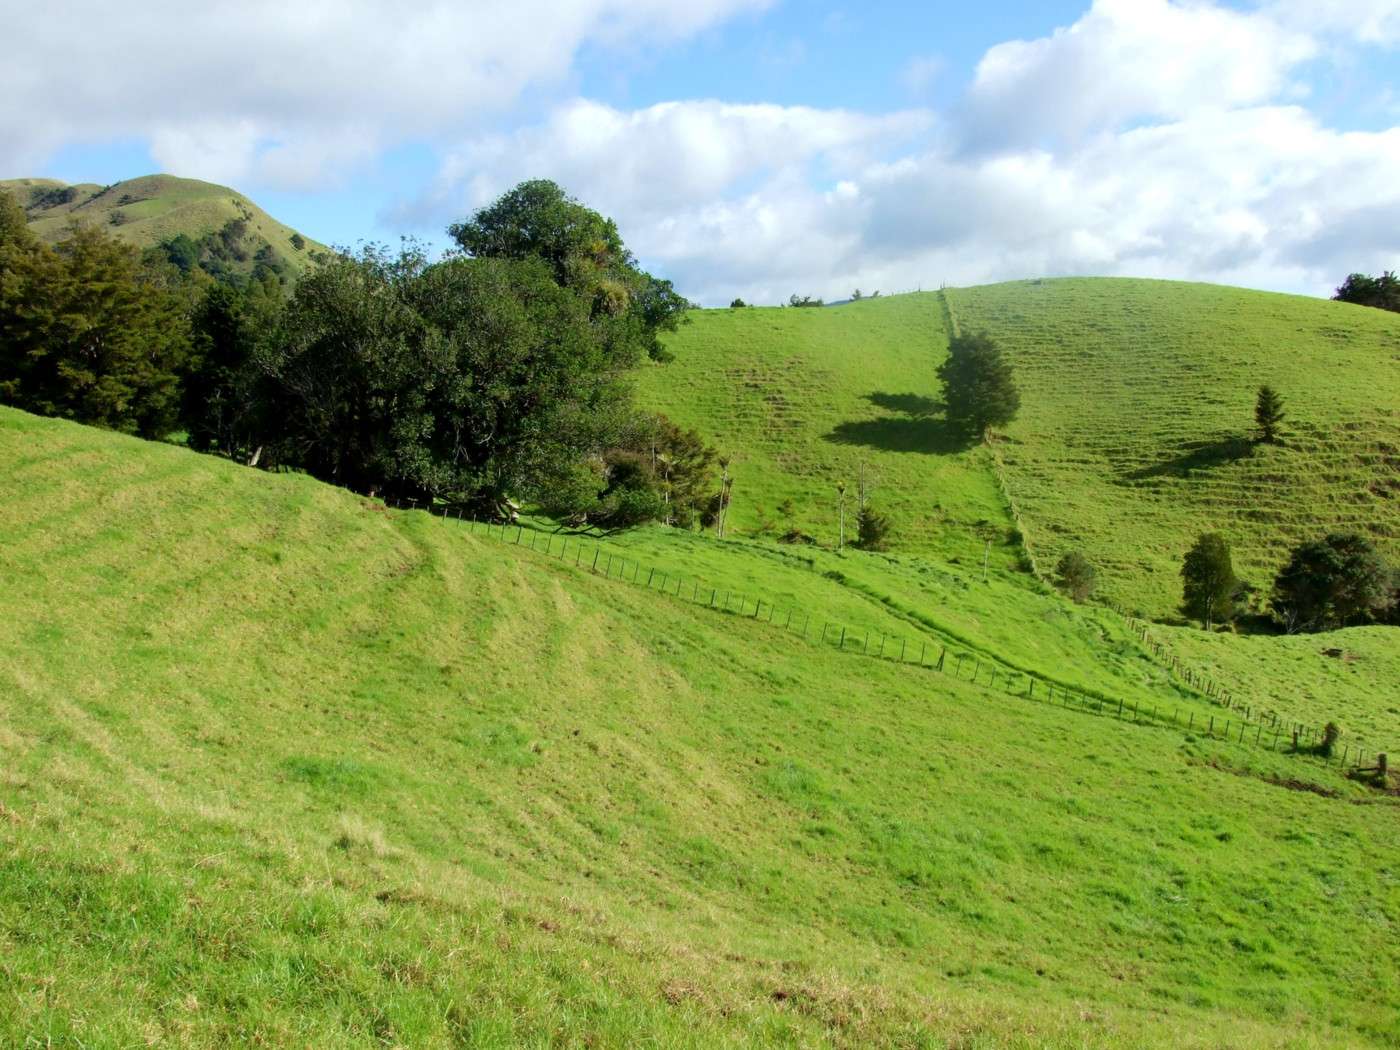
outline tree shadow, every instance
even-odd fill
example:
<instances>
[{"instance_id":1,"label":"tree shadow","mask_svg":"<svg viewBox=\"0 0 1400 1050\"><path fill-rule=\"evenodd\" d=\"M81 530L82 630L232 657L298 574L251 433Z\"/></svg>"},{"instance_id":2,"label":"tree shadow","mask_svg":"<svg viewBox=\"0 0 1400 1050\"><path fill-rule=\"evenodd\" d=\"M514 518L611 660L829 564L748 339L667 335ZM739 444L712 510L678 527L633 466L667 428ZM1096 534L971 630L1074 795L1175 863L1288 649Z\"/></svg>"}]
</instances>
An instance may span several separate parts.
<instances>
[{"instance_id":1,"label":"tree shadow","mask_svg":"<svg viewBox=\"0 0 1400 1050\"><path fill-rule=\"evenodd\" d=\"M877 406L902 415L871 420L842 422L824 437L836 444L861 445L886 451L931 454L949 454L965 451L975 443L967 434L936 414L946 407L940 402L913 393L897 394L878 392L868 395L868 400Z\"/></svg>"},{"instance_id":2,"label":"tree shadow","mask_svg":"<svg viewBox=\"0 0 1400 1050\"><path fill-rule=\"evenodd\" d=\"M916 418L925 418L945 409L943 403L921 395L909 393L899 394L877 392L868 396L868 400L878 407Z\"/></svg>"},{"instance_id":3,"label":"tree shadow","mask_svg":"<svg viewBox=\"0 0 1400 1050\"><path fill-rule=\"evenodd\" d=\"M1255 447L1253 440L1242 437L1232 437L1214 441L1182 443L1180 454L1172 458L1138 470L1126 475L1127 479L1138 480L1167 476L1185 477L1196 471L1210 470L1254 455Z\"/></svg>"}]
</instances>

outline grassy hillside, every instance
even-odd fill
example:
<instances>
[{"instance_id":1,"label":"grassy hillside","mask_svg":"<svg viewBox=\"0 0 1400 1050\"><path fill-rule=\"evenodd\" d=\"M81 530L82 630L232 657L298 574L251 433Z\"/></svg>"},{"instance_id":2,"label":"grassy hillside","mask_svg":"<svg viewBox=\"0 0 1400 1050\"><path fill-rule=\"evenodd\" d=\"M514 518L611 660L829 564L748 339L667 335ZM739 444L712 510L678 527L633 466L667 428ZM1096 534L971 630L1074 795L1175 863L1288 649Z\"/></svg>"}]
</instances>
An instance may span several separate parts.
<instances>
[{"instance_id":1,"label":"grassy hillside","mask_svg":"<svg viewBox=\"0 0 1400 1050\"><path fill-rule=\"evenodd\" d=\"M59 241L73 221L97 224L113 236L143 248L161 244L181 233L196 241L234 226L228 239L229 265L235 272L252 273L258 251L265 248L292 279L311 265L315 254L326 250L325 246L301 237L296 231L274 219L246 197L224 186L167 175L151 175L103 186L89 184L69 185L50 179L17 179L0 182L0 192L9 191L25 207L31 230L48 243Z\"/></svg>"},{"instance_id":2,"label":"grassy hillside","mask_svg":"<svg viewBox=\"0 0 1400 1050\"><path fill-rule=\"evenodd\" d=\"M804 643L778 625L726 615L414 512L397 512L296 475L265 475L179 450L0 409L0 820L0 1043L381 1046L654 1045L1221 1046L1324 1046L1400 1045L1400 873L1391 859L1400 810L1314 761L1068 711L886 661ZM1047 673L1072 658L1174 703L1127 642L1089 644L1099 613L1068 610L1065 631L1033 628L1064 610L996 573L984 592L961 572L860 555L802 554L650 530L608 549L822 607L894 617L900 631L954 629L1009 649Z\"/></svg>"},{"instance_id":3,"label":"grassy hillside","mask_svg":"<svg viewBox=\"0 0 1400 1050\"><path fill-rule=\"evenodd\" d=\"M1008 540L1012 525L983 448L965 448L945 426L935 369L946 353L946 328L939 298L933 294L890 297L822 309L751 308L697 311L668 342L676 360L643 373L639 400L703 434L733 458L734 487L730 523L737 532L781 534L792 522L826 544L835 545L838 531L838 480L848 483L847 537L854 535L856 485L862 463L873 486L873 500L895 520L895 548L980 564L989 538L996 566L1013 564L1018 551ZM793 503L791 519L779 510L785 499Z\"/></svg>"},{"instance_id":4,"label":"grassy hillside","mask_svg":"<svg viewBox=\"0 0 1400 1050\"><path fill-rule=\"evenodd\" d=\"M1337 529L1370 535L1392 560L1400 560L1400 315L1328 301L1177 282L1103 279L1020 282L946 292L961 327L988 330L1011 354L1023 393L1023 408L1001 449L1008 483L1025 517L1031 548L1049 566L1067 549L1081 549L1099 569L1106 595L1153 616L1171 616L1180 602L1180 558L1201 531L1220 531L1233 545L1237 572L1266 592L1292 545ZM1263 382L1275 386L1287 401L1286 443L1276 448L1252 442L1254 393Z\"/></svg>"}]
</instances>

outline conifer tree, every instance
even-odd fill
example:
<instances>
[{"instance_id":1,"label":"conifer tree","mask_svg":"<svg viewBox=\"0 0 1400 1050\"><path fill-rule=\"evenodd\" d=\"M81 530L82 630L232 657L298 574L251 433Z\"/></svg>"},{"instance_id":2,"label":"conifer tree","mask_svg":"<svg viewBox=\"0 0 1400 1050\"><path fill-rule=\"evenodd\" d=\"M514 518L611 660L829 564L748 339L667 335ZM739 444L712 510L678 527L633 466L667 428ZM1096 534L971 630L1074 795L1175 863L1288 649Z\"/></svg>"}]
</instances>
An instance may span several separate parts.
<instances>
[{"instance_id":1,"label":"conifer tree","mask_svg":"<svg viewBox=\"0 0 1400 1050\"><path fill-rule=\"evenodd\" d=\"M1270 386L1266 384L1260 386L1257 393L1255 412L1255 419L1259 432L1261 442L1270 444L1277 443L1279 435L1279 428L1285 417L1282 397Z\"/></svg>"}]
</instances>

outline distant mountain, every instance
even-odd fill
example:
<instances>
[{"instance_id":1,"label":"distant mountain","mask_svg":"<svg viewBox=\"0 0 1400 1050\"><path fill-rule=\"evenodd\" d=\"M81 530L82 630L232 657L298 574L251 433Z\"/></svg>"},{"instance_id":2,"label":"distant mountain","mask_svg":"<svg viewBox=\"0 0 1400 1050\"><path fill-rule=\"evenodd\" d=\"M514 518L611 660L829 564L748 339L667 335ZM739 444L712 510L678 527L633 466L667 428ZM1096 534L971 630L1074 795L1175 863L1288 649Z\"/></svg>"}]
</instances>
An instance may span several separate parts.
<instances>
[{"instance_id":1,"label":"distant mountain","mask_svg":"<svg viewBox=\"0 0 1400 1050\"><path fill-rule=\"evenodd\" d=\"M0 181L0 190L12 193L27 213L30 227L44 242L57 243L73 222L98 224L116 237L142 248L162 246L173 262L185 269L197 266L218 277L238 279L269 271L290 284L327 248L271 217L247 197L228 187L169 175L148 175L105 186L94 184L70 185L54 179L25 178Z\"/></svg>"}]
</instances>

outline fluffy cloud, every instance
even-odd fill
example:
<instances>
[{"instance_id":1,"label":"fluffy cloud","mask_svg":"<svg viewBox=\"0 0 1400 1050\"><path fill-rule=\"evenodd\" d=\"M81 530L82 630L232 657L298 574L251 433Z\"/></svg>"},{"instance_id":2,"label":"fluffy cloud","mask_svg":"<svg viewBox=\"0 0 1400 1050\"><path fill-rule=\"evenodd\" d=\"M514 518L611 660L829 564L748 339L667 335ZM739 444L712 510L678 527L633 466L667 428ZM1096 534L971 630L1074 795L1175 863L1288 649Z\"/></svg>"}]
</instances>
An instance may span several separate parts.
<instances>
[{"instance_id":1,"label":"fluffy cloud","mask_svg":"<svg viewBox=\"0 0 1400 1050\"><path fill-rule=\"evenodd\" d=\"M0 152L22 171L65 142L137 137L151 140L157 159L172 169L229 180L274 174L282 182L314 182L395 142L465 134L536 86L558 84L569 75L577 51L590 42L632 47L684 37L743 11L763 8L770 0L694 0L679 6L664 0L531 0L404 4L380 0L258 0L230 5L161 0L118 8L93 0L67 0L35 9L5 0L0 7L6 29L6 60L0 67Z\"/></svg>"},{"instance_id":2,"label":"fluffy cloud","mask_svg":"<svg viewBox=\"0 0 1400 1050\"><path fill-rule=\"evenodd\" d=\"M1288 72L1317 51L1312 39L1269 18L1204 4L1173 3L1168 0L1100 0L1076 23L1040 40L1006 42L990 49L979 64L965 104L964 127L969 145L992 148L1074 142L1091 131L1116 128L1144 119L1179 119L1202 110L1256 104L1277 96L1287 83Z\"/></svg>"},{"instance_id":3,"label":"fluffy cloud","mask_svg":"<svg viewBox=\"0 0 1400 1050\"><path fill-rule=\"evenodd\" d=\"M522 179L546 173L598 208L650 222L666 222L664 217L725 195L747 179L782 172L794 177L803 173L848 170L928 129L932 118L920 110L873 117L845 111L757 104L739 105L708 101L665 103L628 113L582 98L557 108L544 123L505 135L477 138L445 160L435 189L400 215L404 218L441 219L475 208ZM806 185L806 179L796 177L796 190Z\"/></svg>"},{"instance_id":4,"label":"fluffy cloud","mask_svg":"<svg viewBox=\"0 0 1400 1050\"><path fill-rule=\"evenodd\" d=\"M1385 45L1400 43L1400 0L1274 0L1265 5L1264 11L1281 23L1295 27L1301 31L1321 34L1347 36L1366 44Z\"/></svg>"},{"instance_id":5,"label":"fluffy cloud","mask_svg":"<svg viewBox=\"0 0 1400 1050\"><path fill-rule=\"evenodd\" d=\"M1201 3L1100 0L1078 23L1041 40L999 45L980 62L964 106L943 122L922 111L886 117L779 107L686 103L622 112L586 101L571 102L537 126L462 149L445 166L434 196L419 207L461 213L529 174L549 174L619 219L628 241L646 262L707 303L723 303L736 294L758 301L780 301L793 292L840 297L856 286L889 291L1046 274L1124 274L1208 280L1325 294L1350 270L1392 268L1400 255L1400 131L1344 132L1325 127L1299 103L1293 74L1322 47L1274 7L1246 13ZM1368 35L1389 25L1384 17L1351 24L1351 32Z\"/></svg>"}]
</instances>

